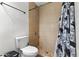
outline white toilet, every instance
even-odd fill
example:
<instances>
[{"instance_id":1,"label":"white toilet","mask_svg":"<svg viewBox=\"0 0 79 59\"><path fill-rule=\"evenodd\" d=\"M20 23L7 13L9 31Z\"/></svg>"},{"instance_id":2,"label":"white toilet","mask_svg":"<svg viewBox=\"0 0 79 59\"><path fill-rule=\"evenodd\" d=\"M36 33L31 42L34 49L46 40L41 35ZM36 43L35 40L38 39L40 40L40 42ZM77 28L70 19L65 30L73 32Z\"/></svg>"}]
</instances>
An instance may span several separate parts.
<instances>
[{"instance_id":1,"label":"white toilet","mask_svg":"<svg viewBox=\"0 0 79 59\"><path fill-rule=\"evenodd\" d=\"M16 37L16 44L17 48L19 48L22 52L21 56L24 57L33 57L37 56L38 52L38 48L37 48L33 46L28 45L29 39L27 36L23 36L21 37Z\"/></svg>"}]
</instances>

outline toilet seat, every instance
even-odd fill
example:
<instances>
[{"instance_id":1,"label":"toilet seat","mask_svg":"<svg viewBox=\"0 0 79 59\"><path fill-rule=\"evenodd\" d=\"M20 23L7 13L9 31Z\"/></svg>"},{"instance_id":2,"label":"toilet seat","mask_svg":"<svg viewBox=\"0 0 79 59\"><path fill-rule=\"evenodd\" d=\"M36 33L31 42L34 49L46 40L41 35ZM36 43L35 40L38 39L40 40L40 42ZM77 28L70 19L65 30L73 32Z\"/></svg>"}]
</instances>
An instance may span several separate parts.
<instances>
[{"instance_id":1,"label":"toilet seat","mask_svg":"<svg viewBox=\"0 0 79 59\"><path fill-rule=\"evenodd\" d=\"M36 55L38 53L38 49L36 47L32 46L28 46L26 47L21 49L23 54L29 56Z\"/></svg>"}]
</instances>

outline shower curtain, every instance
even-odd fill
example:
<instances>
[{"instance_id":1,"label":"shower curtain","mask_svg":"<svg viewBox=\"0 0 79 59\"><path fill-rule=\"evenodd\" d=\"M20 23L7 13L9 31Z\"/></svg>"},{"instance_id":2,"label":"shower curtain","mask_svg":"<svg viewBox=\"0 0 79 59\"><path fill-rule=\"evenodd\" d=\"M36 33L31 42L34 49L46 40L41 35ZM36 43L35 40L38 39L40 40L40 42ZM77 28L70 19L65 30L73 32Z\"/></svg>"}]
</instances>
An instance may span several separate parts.
<instances>
[{"instance_id":1,"label":"shower curtain","mask_svg":"<svg viewBox=\"0 0 79 59\"><path fill-rule=\"evenodd\" d=\"M75 11L74 2L63 2L62 5L61 11L61 15L59 19L59 31L58 36L57 43L56 47L57 45L56 50L56 56L59 57L75 57L76 55L76 40L75 27Z\"/></svg>"}]
</instances>

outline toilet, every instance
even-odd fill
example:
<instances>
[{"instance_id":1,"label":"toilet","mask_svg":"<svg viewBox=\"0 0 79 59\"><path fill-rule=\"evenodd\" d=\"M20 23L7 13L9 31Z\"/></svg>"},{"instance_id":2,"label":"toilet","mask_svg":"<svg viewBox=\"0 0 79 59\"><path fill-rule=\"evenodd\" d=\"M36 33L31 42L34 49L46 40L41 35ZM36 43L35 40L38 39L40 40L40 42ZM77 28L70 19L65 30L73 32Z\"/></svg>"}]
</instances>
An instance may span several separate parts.
<instances>
[{"instance_id":1,"label":"toilet","mask_svg":"<svg viewBox=\"0 0 79 59\"><path fill-rule=\"evenodd\" d=\"M37 56L38 52L38 48L34 47L35 46L28 45L29 40L27 36L24 36L20 37L16 37L16 44L17 50L19 48L20 49L22 53L21 52L21 57L33 57Z\"/></svg>"}]
</instances>

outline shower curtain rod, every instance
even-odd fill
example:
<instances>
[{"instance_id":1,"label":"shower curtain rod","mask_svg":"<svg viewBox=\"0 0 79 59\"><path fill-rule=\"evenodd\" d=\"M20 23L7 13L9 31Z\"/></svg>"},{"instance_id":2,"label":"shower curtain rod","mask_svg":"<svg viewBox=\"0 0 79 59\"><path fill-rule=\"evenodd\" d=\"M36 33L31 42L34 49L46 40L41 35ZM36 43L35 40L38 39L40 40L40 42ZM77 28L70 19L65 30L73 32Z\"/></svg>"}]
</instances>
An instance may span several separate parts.
<instances>
[{"instance_id":1,"label":"shower curtain rod","mask_svg":"<svg viewBox=\"0 0 79 59\"><path fill-rule=\"evenodd\" d=\"M19 11L25 13L23 14L27 13L17 8L7 4L3 2L0 3L2 5L3 4L15 9Z\"/></svg>"}]
</instances>

